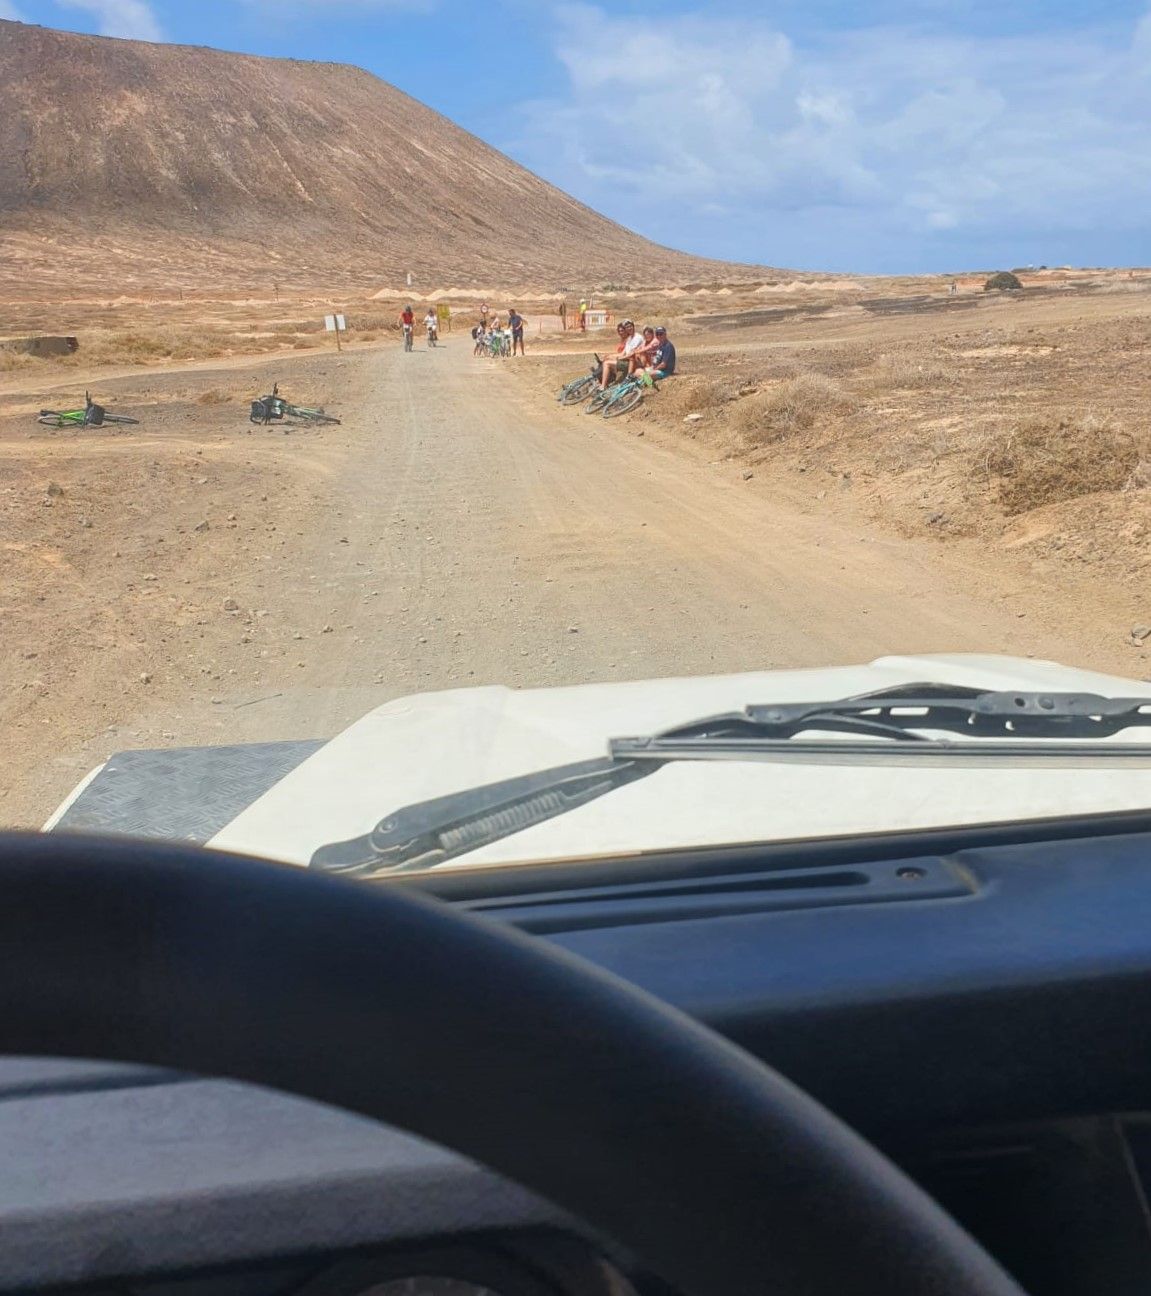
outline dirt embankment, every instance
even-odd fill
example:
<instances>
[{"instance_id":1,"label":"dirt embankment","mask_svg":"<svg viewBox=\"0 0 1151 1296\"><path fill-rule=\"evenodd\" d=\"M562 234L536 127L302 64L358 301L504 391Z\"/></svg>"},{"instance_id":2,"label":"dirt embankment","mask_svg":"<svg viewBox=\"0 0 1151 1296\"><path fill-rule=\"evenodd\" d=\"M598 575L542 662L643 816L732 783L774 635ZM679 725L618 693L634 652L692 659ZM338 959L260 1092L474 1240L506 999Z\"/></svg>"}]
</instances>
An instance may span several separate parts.
<instances>
[{"instance_id":1,"label":"dirt embankment","mask_svg":"<svg viewBox=\"0 0 1151 1296\"><path fill-rule=\"evenodd\" d=\"M706 456L743 465L749 481L776 482L804 494L825 511L850 510L904 534L972 545L1027 563L1034 579L1049 581L1052 601L1066 600L1077 582L1091 585L1135 625L1151 625L1151 598L1145 593L1151 570L1151 293L1097 293L977 300L952 312L924 311L795 314L737 328L727 319L688 318L679 334L682 373L625 420L628 431L684 439ZM571 362L539 360L541 389L571 372Z\"/></svg>"}]
</instances>

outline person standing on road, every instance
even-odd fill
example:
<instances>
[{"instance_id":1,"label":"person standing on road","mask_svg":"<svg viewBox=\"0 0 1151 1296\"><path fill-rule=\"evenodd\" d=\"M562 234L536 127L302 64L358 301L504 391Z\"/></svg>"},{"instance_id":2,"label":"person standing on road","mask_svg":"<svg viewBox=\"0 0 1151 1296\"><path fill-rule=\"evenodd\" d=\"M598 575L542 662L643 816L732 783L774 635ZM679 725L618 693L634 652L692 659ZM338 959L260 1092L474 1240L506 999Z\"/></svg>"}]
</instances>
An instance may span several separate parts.
<instances>
[{"instance_id":1,"label":"person standing on road","mask_svg":"<svg viewBox=\"0 0 1151 1296\"><path fill-rule=\"evenodd\" d=\"M489 305L485 302L483 302L480 307L480 314L481 324L485 332L487 331L489 310Z\"/></svg>"},{"instance_id":2,"label":"person standing on road","mask_svg":"<svg viewBox=\"0 0 1151 1296\"><path fill-rule=\"evenodd\" d=\"M511 354L515 357L518 347L520 356L525 355L524 342L524 331L525 321L516 308L511 308L508 317L508 325L511 332Z\"/></svg>"}]
</instances>

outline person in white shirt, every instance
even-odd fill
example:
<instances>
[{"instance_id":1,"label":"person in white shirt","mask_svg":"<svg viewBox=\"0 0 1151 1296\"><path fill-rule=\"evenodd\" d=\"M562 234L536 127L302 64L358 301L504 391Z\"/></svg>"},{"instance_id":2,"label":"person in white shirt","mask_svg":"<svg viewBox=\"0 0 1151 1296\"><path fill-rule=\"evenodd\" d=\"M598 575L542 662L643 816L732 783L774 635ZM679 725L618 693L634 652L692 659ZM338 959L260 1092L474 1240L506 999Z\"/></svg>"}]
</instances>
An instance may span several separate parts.
<instances>
[{"instance_id":1,"label":"person in white shirt","mask_svg":"<svg viewBox=\"0 0 1151 1296\"><path fill-rule=\"evenodd\" d=\"M637 332L634 322L629 319L623 321L616 327L621 340L615 356L604 360L601 374L600 389L604 391L614 377L623 378L629 372L631 356L645 343L642 334Z\"/></svg>"},{"instance_id":2,"label":"person in white shirt","mask_svg":"<svg viewBox=\"0 0 1151 1296\"><path fill-rule=\"evenodd\" d=\"M429 346L435 345L438 337L438 320L434 309L429 309L424 321Z\"/></svg>"}]
</instances>

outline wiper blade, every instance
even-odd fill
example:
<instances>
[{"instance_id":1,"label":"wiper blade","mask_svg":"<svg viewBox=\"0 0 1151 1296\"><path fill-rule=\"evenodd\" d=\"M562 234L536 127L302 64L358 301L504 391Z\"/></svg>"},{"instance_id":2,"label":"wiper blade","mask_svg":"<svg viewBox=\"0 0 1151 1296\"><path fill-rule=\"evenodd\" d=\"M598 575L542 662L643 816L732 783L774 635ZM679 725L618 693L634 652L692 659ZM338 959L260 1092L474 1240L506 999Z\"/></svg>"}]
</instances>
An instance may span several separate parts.
<instances>
[{"instance_id":1,"label":"wiper blade","mask_svg":"<svg viewBox=\"0 0 1151 1296\"><path fill-rule=\"evenodd\" d=\"M663 763L640 763L608 757L566 765L409 805L381 820L371 832L351 840L322 846L314 852L309 866L332 872L355 874L425 870L563 814L631 782L652 775Z\"/></svg>"},{"instance_id":2,"label":"wiper blade","mask_svg":"<svg viewBox=\"0 0 1151 1296\"><path fill-rule=\"evenodd\" d=\"M749 705L743 712L709 718L647 737L614 739L609 748L614 756L630 759L684 757L694 752L701 759L755 750L773 758L789 758L777 745L786 744L792 760L825 752L851 761L879 752L888 755L891 740L936 752L953 752L960 756L1032 754L1049 764L1056 756L1068 757L1080 750L1093 757L1103 753L1091 745L1127 729L1151 726L1151 698L1108 698L1094 694L1012 691L999 692L928 684L914 684L833 701ZM1151 748L1125 743L1107 750L1125 759L1149 755ZM850 742L805 737L813 733L829 733L882 742ZM962 736L962 744L933 736L940 733ZM1034 739L1059 740L1058 746L1034 746Z\"/></svg>"},{"instance_id":3,"label":"wiper blade","mask_svg":"<svg viewBox=\"0 0 1151 1296\"><path fill-rule=\"evenodd\" d=\"M1092 694L984 691L931 684L914 684L835 701L750 705L742 711L709 717L653 735L611 739L608 757L565 765L409 805L382 819L369 834L317 848L309 864L327 871L362 875L426 870L559 816L659 770L668 762L688 760L791 761L840 765L860 763L979 766L987 763L1072 768L1112 761L1151 768L1151 745L1126 742L1103 746L1098 742L1128 728L1151 726L1151 698L1107 698ZM939 733L960 735L962 740L934 737ZM830 739L808 736L814 733L841 735Z\"/></svg>"}]
</instances>

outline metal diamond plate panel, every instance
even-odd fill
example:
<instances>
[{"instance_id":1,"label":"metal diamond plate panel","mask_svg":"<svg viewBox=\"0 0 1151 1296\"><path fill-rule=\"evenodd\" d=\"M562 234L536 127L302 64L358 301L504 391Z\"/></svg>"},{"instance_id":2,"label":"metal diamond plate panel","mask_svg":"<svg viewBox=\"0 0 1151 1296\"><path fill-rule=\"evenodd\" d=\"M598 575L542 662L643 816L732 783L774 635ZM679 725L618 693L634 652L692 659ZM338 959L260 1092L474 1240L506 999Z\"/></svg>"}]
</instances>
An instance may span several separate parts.
<instances>
[{"instance_id":1,"label":"metal diamond plate panel","mask_svg":"<svg viewBox=\"0 0 1151 1296\"><path fill-rule=\"evenodd\" d=\"M240 812L325 744L321 741L292 741L237 746L130 751L111 756L103 769L58 822L52 831L93 831L205 843Z\"/></svg>"}]
</instances>

